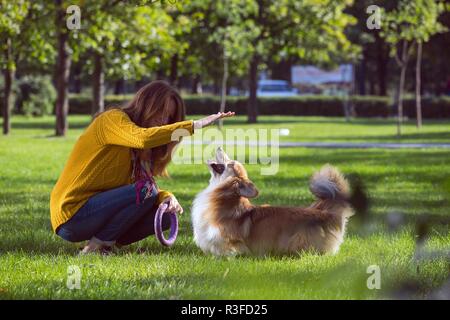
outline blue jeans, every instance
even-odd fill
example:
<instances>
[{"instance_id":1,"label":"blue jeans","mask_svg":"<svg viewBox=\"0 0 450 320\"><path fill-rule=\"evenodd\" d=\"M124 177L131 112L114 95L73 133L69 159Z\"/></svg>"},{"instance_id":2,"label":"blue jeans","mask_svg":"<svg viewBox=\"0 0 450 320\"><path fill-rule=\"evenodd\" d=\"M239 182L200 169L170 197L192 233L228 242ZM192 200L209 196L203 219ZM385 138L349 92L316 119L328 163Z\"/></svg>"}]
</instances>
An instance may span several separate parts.
<instances>
[{"instance_id":1,"label":"blue jeans","mask_svg":"<svg viewBox=\"0 0 450 320\"><path fill-rule=\"evenodd\" d=\"M139 204L136 203L135 184L130 184L96 194L89 199L75 214L72 218L60 226L55 232L64 239L71 242L78 242L90 239L94 237L106 243L112 243L116 242L121 245L126 245L143 239L150 235L154 234L154 217L157 209L156 202L158 191L154 186L151 192L151 196L144 200ZM170 225L170 219L165 214L162 222L163 230L169 229Z\"/></svg>"}]
</instances>

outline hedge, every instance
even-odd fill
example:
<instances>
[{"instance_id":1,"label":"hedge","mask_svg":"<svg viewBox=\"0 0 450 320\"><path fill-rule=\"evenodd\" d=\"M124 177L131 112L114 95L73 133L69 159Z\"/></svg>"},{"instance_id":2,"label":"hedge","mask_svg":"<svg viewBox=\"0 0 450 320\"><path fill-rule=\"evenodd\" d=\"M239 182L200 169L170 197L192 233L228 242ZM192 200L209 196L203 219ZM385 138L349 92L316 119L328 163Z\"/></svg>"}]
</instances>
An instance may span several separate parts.
<instances>
[{"instance_id":1,"label":"hedge","mask_svg":"<svg viewBox=\"0 0 450 320\"><path fill-rule=\"evenodd\" d=\"M308 115L343 116L342 99L338 97L326 96L302 96L298 97L274 98L262 98L258 99L258 113L264 115ZM389 99L384 97L353 97L355 108L355 116L367 117L376 116L380 116L385 117L389 115ZM215 113L219 110L220 102L220 98L213 96L183 96L188 114L194 115ZM91 98L84 96L71 95L70 102L70 113L75 114L89 114L91 111ZM234 111L238 114L244 115L247 114L247 99L244 97L236 97L232 96L227 98L227 110ZM133 96L116 96L110 95L105 97L105 106L116 106L126 104Z\"/></svg>"},{"instance_id":2,"label":"hedge","mask_svg":"<svg viewBox=\"0 0 450 320\"><path fill-rule=\"evenodd\" d=\"M343 97L312 95L310 96L304 96L280 98L258 98L258 113L261 115L287 115L310 116L344 116L343 101ZM353 116L358 117L387 117L396 115L396 107L394 107L390 98L377 96L353 96L351 100L353 107ZM208 114L216 113L219 109L220 103L220 97L214 96L183 96L186 106L187 114L193 115ZM436 98L426 98L422 100L422 112L424 118L450 118L450 97L438 97ZM70 113L75 114L90 114L91 110L91 98L85 96L71 95L70 100ZM227 110L234 111L238 114L244 115L247 114L247 98L243 97L236 97L232 96L227 98ZM105 97L105 106L117 106L122 105L129 101L132 97L131 95L121 96L109 95ZM404 114L406 117L415 118L416 114L415 99L404 99Z\"/></svg>"},{"instance_id":3,"label":"hedge","mask_svg":"<svg viewBox=\"0 0 450 320\"><path fill-rule=\"evenodd\" d=\"M258 113L261 115L287 115L310 116L344 116L343 103L343 98L332 96L311 95L309 96L304 96L280 98L258 98ZM358 117L387 117L396 115L396 107L394 107L390 98L377 96L352 96L353 116ZM196 96L190 95L183 97L186 105L187 113L191 115L208 114L216 113L219 109L220 101L220 97L214 96ZM450 97L437 97L435 98L426 98L422 100L422 110L424 118L450 118ZM71 94L69 101L69 113L74 114L91 114L91 98L88 96ZM234 111L238 114L243 115L247 114L247 97L236 97L232 96L227 98L227 110ZM124 95L120 96L110 95L105 96L105 105L106 107L123 105L131 99L133 95ZM411 118L415 118L416 114L415 99L404 99L404 116Z\"/></svg>"}]
</instances>

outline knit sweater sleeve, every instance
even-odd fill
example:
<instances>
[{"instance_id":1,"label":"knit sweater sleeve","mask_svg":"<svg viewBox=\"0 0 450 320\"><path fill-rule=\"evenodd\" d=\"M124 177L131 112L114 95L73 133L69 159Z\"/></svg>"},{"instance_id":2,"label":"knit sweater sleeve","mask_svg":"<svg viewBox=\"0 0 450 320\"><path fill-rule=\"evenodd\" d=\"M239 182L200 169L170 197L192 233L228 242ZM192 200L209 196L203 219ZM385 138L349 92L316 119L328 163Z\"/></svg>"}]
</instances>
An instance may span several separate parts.
<instances>
[{"instance_id":1,"label":"knit sweater sleeve","mask_svg":"<svg viewBox=\"0 0 450 320\"><path fill-rule=\"evenodd\" d=\"M157 196L157 201L156 201L158 205L161 204L164 199L170 196L174 196L173 195L171 192L164 190L159 190L158 197Z\"/></svg>"},{"instance_id":2,"label":"knit sweater sleeve","mask_svg":"<svg viewBox=\"0 0 450 320\"><path fill-rule=\"evenodd\" d=\"M158 127L144 128L138 126L130 119L126 113L118 109L114 109L106 112L98 118L97 124L95 132L99 143L103 145L117 145L140 149L144 149L151 148L170 143L172 140L172 135L176 129L185 129L184 133L177 136L187 133L192 135L194 131L192 120L184 121Z\"/></svg>"}]
</instances>

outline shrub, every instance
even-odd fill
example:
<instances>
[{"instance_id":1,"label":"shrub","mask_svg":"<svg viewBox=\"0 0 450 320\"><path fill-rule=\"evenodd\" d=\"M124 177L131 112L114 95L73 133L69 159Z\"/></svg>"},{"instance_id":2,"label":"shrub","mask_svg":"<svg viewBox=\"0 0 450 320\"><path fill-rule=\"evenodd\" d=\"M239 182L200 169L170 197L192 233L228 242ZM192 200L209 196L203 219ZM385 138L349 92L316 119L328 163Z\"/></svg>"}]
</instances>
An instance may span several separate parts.
<instances>
[{"instance_id":1,"label":"shrub","mask_svg":"<svg viewBox=\"0 0 450 320\"><path fill-rule=\"evenodd\" d=\"M49 76L26 76L18 80L18 92L15 104L17 112L26 115L41 116L51 114L54 107L56 96L56 92Z\"/></svg>"},{"instance_id":2,"label":"shrub","mask_svg":"<svg viewBox=\"0 0 450 320\"><path fill-rule=\"evenodd\" d=\"M258 113L261 115L284 115L307 116L344 116L343 97L331 96L310 95L312 96L304 96L280 98L270 98L266 97L258 99ZM351 103L353 107L353 116L360 117L387 117L396 115L396 108L393 104L391 99L387 97L373 96L352 96ZM214 96L196 96L190 95L183 97L186 105L187 114L194 115L202 115L215 113L219 110L220 102L220 97ZM450 98L444 97L439 98L427 99L423 99L423 114L424 118L433 118L450 117ZM70 100L70 113L90 114L91 110L91 98L86 96L78 95L71 95ZM227 97L227 110L233 111L241 115L247 114L247 97ZM129 101L133 95L117 96L109 95L105 97L105 107L122 105ZM405 99L404 104L404 115L414 119L416 115L414 99Z\"/></svg>"}]
</instances>

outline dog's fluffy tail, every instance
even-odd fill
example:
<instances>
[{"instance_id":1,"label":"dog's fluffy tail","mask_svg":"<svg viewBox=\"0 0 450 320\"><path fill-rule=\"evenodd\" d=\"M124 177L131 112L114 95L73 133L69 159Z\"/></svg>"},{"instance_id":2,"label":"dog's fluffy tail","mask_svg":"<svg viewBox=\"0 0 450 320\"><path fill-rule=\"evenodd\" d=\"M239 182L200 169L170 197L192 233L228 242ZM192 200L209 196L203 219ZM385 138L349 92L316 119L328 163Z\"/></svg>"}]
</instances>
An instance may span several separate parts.
<instances>
[{"instance_id":1,"label":"dog's fluffy tail","mask_svg":"<svg viewBox=\"0 0 450 320\"><path fill-rule=\"evenodd\" d=\"M347 181L341 173L334 167L328 164L323 166L320 170L313 175L310 182L310 190L318 199L325 200L347 200L349 196L349 185Z\"/></svg>"},{"instance_id":2,"label":"dog's fluffy tail","mask_svg":"<svg viewBox=\"0 0 450 320\"><path fill-rule=\"evenodd\" d=\"M310 182L310 190L317 200L312 207L323 210L336 210L340 212L346 212L345 216L350 216L353 214L348 201L350 197L350 190L348 181L345 178L336 168L328 164L327 164L312 176Z\"/></svg>"}]
</instances>

